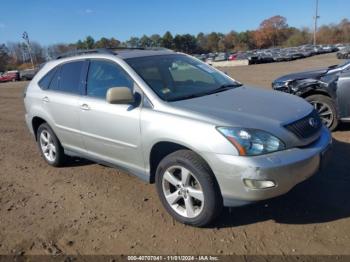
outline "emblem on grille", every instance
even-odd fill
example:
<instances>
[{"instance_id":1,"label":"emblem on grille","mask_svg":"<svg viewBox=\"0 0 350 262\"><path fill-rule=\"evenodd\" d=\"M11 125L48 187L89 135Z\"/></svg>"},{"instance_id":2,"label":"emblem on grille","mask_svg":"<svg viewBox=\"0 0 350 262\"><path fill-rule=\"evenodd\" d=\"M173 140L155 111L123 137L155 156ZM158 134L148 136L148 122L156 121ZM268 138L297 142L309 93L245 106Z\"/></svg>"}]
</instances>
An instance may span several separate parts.
<instances>
[{"instance_id":1,"label":"emblem on grille","mask_svg":"<svg viewBox=\"0 0 350 262\"><path fill-rule=\"evenodd\" d=\"M308 121L310 126L314 128L316 128L318 125L318 120L312 117L308 119L310 120Z\"/></svg>"}]
</instances>

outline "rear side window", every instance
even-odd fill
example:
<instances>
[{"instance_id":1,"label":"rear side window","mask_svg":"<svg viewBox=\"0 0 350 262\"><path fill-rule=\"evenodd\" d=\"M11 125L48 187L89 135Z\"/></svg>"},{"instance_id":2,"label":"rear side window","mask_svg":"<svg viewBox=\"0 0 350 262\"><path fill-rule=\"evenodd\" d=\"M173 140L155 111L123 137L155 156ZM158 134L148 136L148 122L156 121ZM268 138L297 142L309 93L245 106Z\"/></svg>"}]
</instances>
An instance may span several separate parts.
<instances>
[{"instance_id":1,"label":"rear side window","mask_svg":"<svg viewBox=\"0 0 350 262\"><path fill-rule=\"evenodd\" d=\"M73 62L67 63L62 65L60 72L59 81L59 91L77 94L79 94L81 89L81 76L84 63L84 61L75 61L77 62Z\"/></svg>"},{"instance_id":2,"label":"rear side window","mask_svg":"<svg viewBox=\"0 0 350 262\"><path fill-rule=\"evenodd\" d=\"M66 63L62 65L56 67L50 71L39 81L39 85L42 89L46 89L59 91L76 94L81 94L81 88L82 84L81 79L83 68L85 61L76 61L74 62Z\"/></svg>"},{"instance_id":3,"label":"rear side window","mask_svg":"<svg viewBox=\"0 0 350 262\"><path fill-rule=\"evenodd\" d=\"M116 63L107 61L99 60L92 60L90 63L87 81L87 95L92 97L101 98L105 98L108 89L114 87L127 87L133 90L133 81L129 75L118 65Z\"/></svg>"},{"instance_id":4,"label":"rear side window","mask_svg":"<svg viewBox=\"0 0 350 262\"><path fill-rule=\"evenodd\" d=\"M49 89L50 84L52 79L54 75L57 70L57 68L55 68L51 70L38 82L39 86L43 89Z\"/></svg>"}]
</instances>

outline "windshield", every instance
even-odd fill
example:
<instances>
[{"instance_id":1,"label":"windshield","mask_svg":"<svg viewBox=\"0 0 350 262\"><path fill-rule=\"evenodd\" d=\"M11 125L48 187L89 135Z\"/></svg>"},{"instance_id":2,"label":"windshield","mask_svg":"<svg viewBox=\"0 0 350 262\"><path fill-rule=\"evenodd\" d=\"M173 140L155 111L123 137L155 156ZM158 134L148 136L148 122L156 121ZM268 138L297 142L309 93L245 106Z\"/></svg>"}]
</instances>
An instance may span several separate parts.
<instances>
[{"instance_id":1,"label":"windshield","mask_svg":"<svg viewBox=\"0 0 350 262\"><path fill-rule=\"evenodd\" d=\"M240 86L241 84L233 80L224 74L216 71L216 70L206 64L185 55L179 54L172 54L170 55L163 55L142 57L130 58L125 60L143 79L161 99L168 101L173 101L192 98L207 95L212 93L224 91L229 88Z\"/></svg>"},{"instance_id":2,"label":"windshield","mask_svg":"<svg viewBox=\"0 0 350 262\"><path fill-rule=\"evenodd\" d=\"M347 62L342 63L337 66L339 68L343 68L341 67L348 68L346 67L350 66L350 60L345 61Z\"/></svg>"}]
</instances>

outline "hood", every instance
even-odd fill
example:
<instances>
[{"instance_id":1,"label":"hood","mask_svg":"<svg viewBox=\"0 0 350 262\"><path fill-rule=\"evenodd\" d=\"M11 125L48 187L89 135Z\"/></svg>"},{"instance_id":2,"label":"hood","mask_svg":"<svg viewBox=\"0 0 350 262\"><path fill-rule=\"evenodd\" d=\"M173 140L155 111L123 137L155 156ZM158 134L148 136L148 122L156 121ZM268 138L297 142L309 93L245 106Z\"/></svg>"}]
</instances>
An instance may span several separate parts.
<instances>
[{"instance_id":1,"label":"hood","mask_svg":"<svg viewBox=\"0 0 350 262\"><path fill-rule=\"evenodd\" d=\"M275 91L264 90L260 88L255 88L242 86L230 90L214 94L186 100L172 102L171 105L180 111L184 111L184 115L200 118L217 125L241 126L241 127L261 129L268 131L279 126L299 119L309 114L312 110L312 106L299 97L284 93Z\"/></svg>"},{"instance_id":2,"label":"hood","mask_svg":"<svg viewBox=\"0 0 350 262\"><path fill-rule=\"evenodd\" d=\"M273 81L276 82L283 82L291 80L306 79L306 78L317 79L319 78L328 72L329 68L324 68L320 69L309 71L294 73L283 76Z\"/></svg>"}]
</instances>

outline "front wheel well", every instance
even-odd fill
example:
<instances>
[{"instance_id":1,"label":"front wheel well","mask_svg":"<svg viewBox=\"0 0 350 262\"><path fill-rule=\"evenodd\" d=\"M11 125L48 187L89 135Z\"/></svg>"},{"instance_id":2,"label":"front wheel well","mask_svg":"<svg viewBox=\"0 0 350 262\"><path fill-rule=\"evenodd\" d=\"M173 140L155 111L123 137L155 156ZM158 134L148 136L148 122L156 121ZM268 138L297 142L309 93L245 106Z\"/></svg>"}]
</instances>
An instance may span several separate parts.
<instances>
[{"instance_id":1,"label":"front wheel well","mask_svg":"<svg viewBox=\"0 0 350 262\"><path fill-rule=\"evenodd\" d=\"M331 97L330 94L325 91L323 91L319 89L313 89L306 91L307 92L301 94L300 97L305 98L312 95L323 95L329 97Z\"/></svg>"},{"instance_id":2,"label":"front wheel well","mask_svg":"<svg viewBox=\"0 0 350 262\"><path fill-rule=\"evenodd\" d=\"M176 143L170 142L158 142L152 147L149 160L150 162L150 182L153 183L155 182L155 176L157 168L162 159L168 155L176 151L184 149L186 150L190 150L190 149L182 145Z\"/></svg>"},{"instance_id":3,"label":"front wheel well","mask_svg":"<svg viewBox=\"0 0 350 262\"><path fill-rule=\"evenodd\" d=\"M37 136L37 133L38 129L41 124L46 123L47 122L43 119L39 117L34 117L32 120L32 126L35 137L36 140Z\"/></svg>"}]
</instances>

